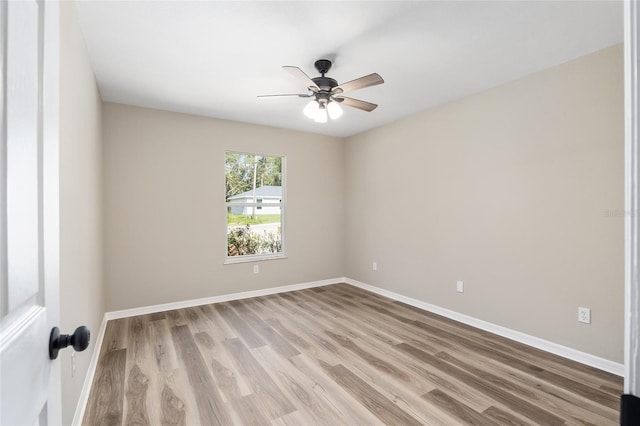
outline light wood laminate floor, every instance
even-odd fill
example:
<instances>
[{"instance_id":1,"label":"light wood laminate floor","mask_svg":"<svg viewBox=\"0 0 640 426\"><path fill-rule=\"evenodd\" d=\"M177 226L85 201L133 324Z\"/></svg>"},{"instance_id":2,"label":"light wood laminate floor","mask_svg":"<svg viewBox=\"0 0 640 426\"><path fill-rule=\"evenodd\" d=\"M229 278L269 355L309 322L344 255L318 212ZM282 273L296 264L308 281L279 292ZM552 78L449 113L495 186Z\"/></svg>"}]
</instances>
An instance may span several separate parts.
<instances>
[{"instance_id":1,"label":"light wood laminate floor","mask_svg":"<svg viewBox=\"0 0 640 426\"><path fill-rule=\"evenodd\" d=\"M623 392L621 378L342 283L318 288L108 321L83 425L369 425L378 424L411 425L423 424L438 425L468 424L477 425L618 425L619 395Z\"/></svg>"}]
</instances>

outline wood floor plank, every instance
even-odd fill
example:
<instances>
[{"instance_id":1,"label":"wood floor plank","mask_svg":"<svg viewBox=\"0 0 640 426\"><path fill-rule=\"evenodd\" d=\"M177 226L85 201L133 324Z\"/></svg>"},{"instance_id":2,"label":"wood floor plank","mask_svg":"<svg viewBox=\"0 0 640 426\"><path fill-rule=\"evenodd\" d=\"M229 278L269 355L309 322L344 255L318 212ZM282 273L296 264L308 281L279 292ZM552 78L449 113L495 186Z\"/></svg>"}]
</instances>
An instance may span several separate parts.
<instances>
[{"instance_id":1,"label":"wood floor plank","mask_svg":"<svg viewBox=\"0 0 640 426\"><path fill-rule=\"evenodd\" d=\"M416 377L424 381L434 388L439 388L457 396L459 401L476 410L482 411L495 402L492 398L488 396L471 386L459 377L450 374L446 371L442 371L432 365L417 362L419 363L407 363L408 367Z\"/></svg>"},{"instance_id":2,"label":"wood floor plank","mask_svg":"<svg viewBox=\"0 0 640 426\"><path fill-rule=\"evenodd\" d=\"M178 367L176 351L171 341L171 334L169 324L166 319L150 320L152 321L149 325L151 329L152 342L154 349L155 359L157 366L160 371L169 371L174 370Z\"/></svg>"},{"instance_id":3,"label":"wood floor plank","mask_svg":"<svg viewBox=\"0 0 640 426\"><path fill-rule=\"evenodd\" d=\"M214 305L214 308L220 315L232 328L236 330L239 335L247 344L251 348L253 348L266 345L265 343L253 330L235 311L229 303L221 303Z\"/></svg>"},{"instance_id":4,"label":"wood floor plank","mask_svg":"<svg viewBox=\"0 0 640 426\"><path fill-rule=\"evenodd\" d=\"M327 406L332 407L332 412L342 420L336 424L348 424L368 425L375 424L380 421L368 410L363 407L346 391L341 387L313 363L312 363L303 355L290 358L289 360L299 372L312 380L314 393L327 402Z\"/></svg>"},{"instance_id":5,"label":"wood floor plank","mask_svg":"<svg viewBox=\"0 0 640 426\"><path fill-rule=\"evenodd\" d=\"M195 308L198 309L206 316L215 332L215 336L217 341L221 342L227 339L232 339L239 338L239 334L234 330L230 326L220 315L214 308L215 305L203 305Z\"/></svg>"},{"instance_id":6,"label":"wood floor plank","mask_svg":"<svg viewBox=\"0 0 640 426\"><path fill-rule=\"evenodd\" d=\"M246 302L241 301L238 301L230 303L247 323L267 341L271 347L272 347L283 356L287 358L298 355L300 352L279 335L270 325L258 317L246 306Z\"/></svg>"},{"instance_id":7,"label":"wood floor plank","mask_svg":"<svg viewBox=\"0 0 640 426\"><path fill-rule=\"evenodd\" d=\"M186 426L186 414L183 401L175 394L172 388L165 384L163 387L161 394L161 426Z\"/></svg>"},{"instance_id":8,"label":"wood floor plank","mask_svg":"<svg viewBox=\"0 0 640 426\"><path fill-rule=\"evenodd\" d=\"M455 375L461 380L480 391L507 405L517 412L541 424L550 425L562 425L564 420L553 414L541 409L525 400L517 397L507 391L495 386L444 362L435 357L405 343L397 345L399 349L412 355L422 361L428 363L442 371L446 371L451 375Z\"/></svg>"},{"instance_id":9,"label":"wood floor plank","mask_svg":"<svg viewBox=\"0 0 640 426\"><path fill-rule=\"evenodd\" d=\"M277 419L274 419L271 424L274 426L298 426L306 424L304 416L298 411L294 411L296 412L289 413Z\"/></svg>"},{"instance_id":10,"label":"wood floor plank","mask_svg":"<svg viewBox=\"0 0 640 426\"><path fill-rule=\"evenodd\" d=\"M343 350L337 345L331 342L329 337L324 335L323 328L319 327L317 323L312 321L295 305L283 299L276 297L268 297L268 301L272 308L279 312L279 319L284 325L290 329L295 329L301 337L310 343L308 353L315 359L320 359L330 364L335 365L341 362L343 358Z\"/></svg>"},{"instance_id":11,"label":"wood floor plank","mask_svg":"<svg viewBox=\"0 0 640 426\"><path fill-rule=\"evenodd\" d=\"M166 319L166 315L165 312L158 312L150 314L150 321L155 321L162 320Z\"/></svg>"},{"instance_id":12,"label":"wood floor plank","mask_svg":"<svg viewBox=\"0 0 640 426\"><path fill-rule=\"evenodd\" d=\"M314 299L317 303L329 305L323 309L333 311L338 318L343 318L345 323L352 324L354 323L358 325L357 329L366 332L366 334L376 337L378 341L383 341L390 345L394 345L398 343L403 339L398 336L397 329L391 329L385 326L385 323L377 321L375 317L367 314L367 311L360 305L354 303L348 304L344 300L339 303L335 301L336 297L330 292L326 292L313 294Z\"/></svg>"},{"instance_id":13,"label":"wood floor plank","mask_svg":"<svg viewBox=\"0 0 640 426\"><path fill-rule=\"evenodd\" d=\"M202 355L211 372L216 385L220 389L224 400L229 401L252 394L250 388L246 382L236 371L233 367L233 363L226 353L226 351L219 350L213 351L213 338L206 332L200 332L193 336Z\"/></svg>"},{"instance_id":14,"label":"wood floor plank","mask_svg":"<svg viewBox=\"0 0 640 426\"><path fill-rule=\"evenodd\" d=\"M141 315L129 319L129 325L127 337L127 366L125 374L125 388L124 417L126 425L137 424L158 424L160 420L158 406L154 403L158 400L155 396L160 394L160 378L153 346L152 329L150 325L151 315Z\"/></svg>"},{"instance_id":15,"label":"wood floor plank","mask_svg":"<svg viewBox=\"0 0 640 426\"><path fill-rule=\"evenodd\" d=\"M292 345L300 347L304 349L309 349L310 345L307 341L286 327L276 318L269 318L264 320L275 329L282 336L292 344Z\"/></svg>"},{"instance_id":16,"label":"wood floor plank","mask_svg":"<svg viewBox=\"0 0 640 426\"><path fill-rule=\"evenodd\" d=\"M129 373L126 388L126 398L128 409L125 424L128 425L138 425L143 426L150 425L150 421L146 404L149 378L143 374L138 365L134 365Z\"/></svg>"},{"instance_id":17,"label":"wood floor plank","mask_svg":"<svg viewBox=\"0 0 640 426\"><path fill-rule=\"evenodd\" d=\"M90 426L110 426L121 425L123 420L124 386L125 388L126 349L118 349L107 352L101 356L95 375L93 384L88 401L85 414L83 421L83 425Z\"/></svg>"},{"instance_id":18,"label":"wood floor plank","mask_svg":"<svg viewBox=\"0 0 640 426\"><path fill-rule=\"evenodd\" d=\"M229 331L225 332L220 326L224 321L216 316L213 312L194 307L188 309L184 314L190 321L189 326L202 355L211 372L217 386L222 392L223 398L227 401L251 394L250 385L234 370L232 359L223 344L225 340L238 338Z\"/></svg>"},{"instance_id":19,"label":"wood floor plank","mask_svg":"<svg viewBox=\"0 0 640 426\"><path fill-rule=\"evenodd\" d=\"M230 400L252 394L252 388L250 383L235 366L235 361L232 354L226 349L226 342L234 340L240 339L240 334L228 324L212 305L200 306L201 312L209 319L209 331L218 346L215 352L215 356L211 361L211 368L214 373L214 377L220 385L224 395Z\"/></svg>"},{"instance_id":20,"label":"wood floor plank","mask_svg":"<svg viewBox=\"0 0 640 426\"><path fill-rule=\"evenodd\" d=\"M161 425L179 423L183 417L186 424L196 424L200 420L195 396L189 384L189 379L185 370L180 368L172 336L169 328L171 321L184 321L181 315L165 315L165 320L155 313L131 318L128 342L129 351L127 358L127 393L131 394L125 401L125 417L129 419L135 419L143 415L148 418L151 425ZM135 394L130 388L134 383L130 379L134 369L139 369L140 375L145 377L147 387L146 398L140 400L138 404L131 404L131 395ZM137 414L137 410L147 410ZM137 424L132 421L125 424Z\"/></svg>"},{"instance_id":21,"label":"wood floor plank","mask_svg":"<svg viewBox=\"0 0 640 426\"><path fill-rule=\"evenodd\" d=\"M160 373L159 388L159 393L152 396L158 398L159 404L158 410L160 417L159 425L168 425L181 424L183 417L185 425L196 425L200 423L200 418L195 395L191 386L190 386L187 372L182 368L177 368L172 371L164 371Z\"/></svg>"},{"instance_id":22,"label":"wood floor plank","mask_svg":"<svg viewBox=\"0 0 640 426\"><path fill-rule=\"evenodd\" d=\"M261 404L258 398L255 394L250 394L232 400L232 405L234 410L239 416L243 425L268 426L272 424L261 409Z\"/></svg>"},{"instance_id":23,"label":"wood floor plank","mask_svg":"<svg viewBox=\"0 0 640 426\"><path fill-rule=\"evenodd\" d=\"M214 383L209 370L206 365L194 341L189 329L186 325L172 327L171 331L175 345L184 369L187 371L190 385L194 390L198 410L201 424L206 425L227 425L231 423L231 418L227 412L219 392Z\"/></svg>"},{"instance_id":24,"label":"wood floor plank","mask_svg":"<svg viewBox=\"0 0 640 426\"><path fill-rule=\"evenodd\" d=\"M222 424L245 425L375 425L379 424L472 425L617 425L618 403L623 384L620 378L387 298L349 285L335 285L137 316L108 321L82 425L154 425L181 426Z\"/></svg>"},{"instance_id":25,"label":"wood floor plank","mask_svg":"<svg viewBox=\"0 0 640 426\"><path fill-rule=\"evenodd\" d=\"M342 365L332 366L325 364L323 367L331 377L359 401L373 414L386 424L393 425L422 425L419 421L402 410L381 394Z\"/></svg>"},{"instance_id":26,"label":"wood floor plank","mask_svg":"<svg viewBox=\"0 0 640 426\"><path fill-rule=\"evenodd\" d=\"M198 307L190 307L188 308L184 308L179 310L193 334L194 334L200 331L207 331L209 327L205 324L207 320L205 315L201 311Z\"/></svg>"},{"instance_id":27,"label":"wood floor plank","mask_svg":"<svg viewBox=\"0 0 640 426\"><path fill-rule=\"evenodd\" d=\"M105 332L102 344L101 354L115 350L127 348L128 328L128 318L121 319L108 321L105 328Z\"/></svg>"},{"instance_id":28,"label":"wood floor plank","mask_svg":"<svg viewBox=\"0 0 640 426\"><path fill-rule=\"evenodd\" d=\"M535 404L544 409L561 413L565 416L583 423L587 423L591 421L598 423L604 423L617 420L618 414L612 410L608 412L601 410L590 411L578 404L568 402L565 395L562 397L557 397L555 393L542 393L535 384L526 387L522 382L518 383L512 380L512 376L504 376L504 370L500 371L491 367L482 369L462 360L461 357L455 357L442 351L435 356L478 377L483 380Z\"/></svg>"},{"instance_id":29,"label":"wood floor plank","mask_svg":"<svg viewBox=\"0 0 640 426\"><path fill-rule=\"evenodd\" d=\"M523 426L532 425L533 423L528 422L519 418L513 414L494 406L492 406L483 411L484 416L489 419L503 426Z\"/></svg>"},{"instance_id":30,"label":"wood floor plank","mask_svg":"<svg viewBox=\"0 0 640 426\"><path fill-rule=\"evenodd\" d=\"M435 389L430 392L423 395L424 398L431 403L444 409L450 413L454 417L461 421L466 425L481 426L498 426L500 423L495 422L489 418L475 411L471 408L463 404L439 389Z\"/></svg>"},{"instance_id":31,"label":"wood floor plank","mask_svg":"<svg viewBox=\"0 0 640 426\"><path fill-rule=\"evenodd\" d=\"M293 404L287 399L282 391L259 363L239 339L235 339L224 342L226 346L236 362L236 366L246 378L255 394L260 398L268 412L269 418L274 419L297 410Z\"/></svg>"},{"instance_id":32,"label":"wood floor plank","mask_svg":"<svg viewBox=\"0 0 640 426\"><path fill-rule=\"evenodd\" d=\"M380 322L386 322L391 330L395 329L401 339L407 342L414 341L413 344L428 352L435 353L445 348L453 349L455 346L446 340L430 334L424 330L422 330L414 325L412 321L389 310L382 305L375 304L371 302L363 302L362 306L377 314L381 317Z\"/></svg>"},{"instance_id":33,"label":"wood floor plank","mask_svg":"<svg viewBox=\"0 0 640 426\"><path fill-rule=\"evenodd\" d=\"M182 325L186 325L187 323L180 311L181 310L173 310L169 311L166 311L165 314L166 318L168 321L171 327L176 326Z\"/></svg>"},{"instance_id":34,"label":"wood floor plank","mask_svg":"<svg viewBox=\"0 0 640 426\"><path fill-rule=\"evenodd\" d=\"M573 392L582 396L589 400L596 401L601 404L614 409L620 406L619 399L599 390L586 385L553 372L547 371L540 367L527 361L508 355L501 351L490 349L474 342L469 339L439 329L423 322L417 321L415 323L418 327L428 330L434 334L450 340L455 341L468 350L478 355L485 356L506 365L533 375L553 384L563 387L570 387Z\"/></svg>"},{"instance_id":35,"label":"wood floor plank","mask_svg":"<svg viewBox=\"0 0 640 426\"><path fill-rule=\"evenodd\" d=\"M291 362L289 361L290 357L284 357L269 346L264 346L254 350L256 357L279 385L287 397L309 420L309 422L315 425L324 425L331 426L342 424L344 420L334 414L333 407L323 399L316 396L314 390L315 381L292 366Z\"/></svg>"},{"instance_id":36,"label":"wood floor plank","mask_svg":"<svg viewBox=\"0 0 640 426\"><path fill-rule=\"evenodd\" d=\"M409 375L403 371L395 367L390 363L363 349L352 340L347 337L325 329L325 334L334 339L339 345L355 354L374 368L386 374L391 375L398 379L408 382L409 380Z\"/></svg>"}]
</instances>

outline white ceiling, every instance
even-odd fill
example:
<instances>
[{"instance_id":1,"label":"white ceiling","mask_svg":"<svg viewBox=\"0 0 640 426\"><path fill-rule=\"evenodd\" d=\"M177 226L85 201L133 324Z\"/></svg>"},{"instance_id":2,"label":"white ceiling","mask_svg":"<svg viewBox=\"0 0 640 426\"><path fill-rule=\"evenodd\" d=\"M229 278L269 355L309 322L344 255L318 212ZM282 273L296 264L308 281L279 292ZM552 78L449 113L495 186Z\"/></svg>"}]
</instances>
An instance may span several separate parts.
<instances>
[{"instance_id":1,"label":"white ceiling","mask_svg":"<svg viewBox=\"0 0 640 426\"><path fill-rule=\"evenodd\" d=\"M292 1L79 1L77 7L81 26L103 100L342 137L353 135L415 113L524 76L623 41L622 1L452 1L406 2L402 1L314 2ZM305 86L280 67L284 65L298 66L313 78L318 75L312 64L319 58L333 59L334 65L328 75L342 83L376 71L384 78L385 84L347 93L351 97L380 104L377 109L369 113L346 107L344 115L336 121L320 124L306 118L301 112L308 100L299 98L256 98L260 94L307 93Z\"/></svg>"}]
</instances>

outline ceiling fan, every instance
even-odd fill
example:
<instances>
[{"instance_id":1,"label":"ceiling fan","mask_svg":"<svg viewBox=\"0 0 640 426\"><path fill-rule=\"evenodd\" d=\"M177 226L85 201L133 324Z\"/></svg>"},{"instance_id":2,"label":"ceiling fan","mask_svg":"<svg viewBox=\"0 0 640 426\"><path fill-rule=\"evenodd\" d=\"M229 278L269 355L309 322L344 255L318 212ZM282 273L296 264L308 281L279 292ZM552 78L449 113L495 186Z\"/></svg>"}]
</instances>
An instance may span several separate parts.
<instances>
[{"instance_id":1,"label":"ceiling fan","mask_svg":"<svg viewBox=\"0 0 640 426\"><path fill-rule=\"evenodd\" d=\"M376 72L339 85L336 80L325 75L332 66L332 61L325 59L320 59L315 62L314 66L322 76L311 78L299 68L294 66L284 66L283 68L304 83L310 93L303 94L261 95L257 97L292 97L313 98L304 109L304 114L317 122L325 123L329 117L333 120L339 118L343 112L340 104L352 107L369 112L373 111L378 105L372 103L343 96L343 93L360 89L384 83L382 77Z\"/></svg>"}]
</instances>

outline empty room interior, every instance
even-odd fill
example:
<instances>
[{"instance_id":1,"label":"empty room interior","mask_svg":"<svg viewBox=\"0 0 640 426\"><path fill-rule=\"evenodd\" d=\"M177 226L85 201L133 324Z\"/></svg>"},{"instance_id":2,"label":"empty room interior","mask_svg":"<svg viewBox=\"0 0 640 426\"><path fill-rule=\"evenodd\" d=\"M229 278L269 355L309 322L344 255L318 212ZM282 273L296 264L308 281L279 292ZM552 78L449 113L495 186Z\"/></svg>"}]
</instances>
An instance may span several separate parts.
<instances>
[{"instance_id":1,"label":"empty room interior","mask_svg":"<svg viewBox=\"0 0 640 426\"><path fill-rule=\"evenodd\" d=\"M218 2L68 1L59 3L60 330L67 333L84 324L92 331L87 351L60 351L62 424L268 424L279 425L322 424L619 424L625 358L625 106L623 1L493 2Z\"/></svg>"}]
</instances>

